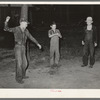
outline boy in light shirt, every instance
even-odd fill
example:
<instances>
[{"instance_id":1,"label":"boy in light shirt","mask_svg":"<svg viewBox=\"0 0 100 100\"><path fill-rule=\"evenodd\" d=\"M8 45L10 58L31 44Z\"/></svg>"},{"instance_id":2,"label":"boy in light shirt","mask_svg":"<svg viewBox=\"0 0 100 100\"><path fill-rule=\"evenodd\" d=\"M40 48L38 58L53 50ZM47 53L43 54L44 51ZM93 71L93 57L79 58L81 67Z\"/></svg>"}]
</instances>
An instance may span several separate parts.
<instances>
[{"instance_id":1,"label":"boy in light shirt","mask_svg":"<svg viewBox=\"0 0 100 100\"><path fill-rule=\"evenodd\" d=\"M59 38L62 38L62 36L59 30L57 29L56 28L56 23L54 23L50 25L51 28L48 32L48 36L51 40L50 41L50 66L52 67L54 65L58 66L60 56L59 51Z\"/></svg>"}]
</instances>

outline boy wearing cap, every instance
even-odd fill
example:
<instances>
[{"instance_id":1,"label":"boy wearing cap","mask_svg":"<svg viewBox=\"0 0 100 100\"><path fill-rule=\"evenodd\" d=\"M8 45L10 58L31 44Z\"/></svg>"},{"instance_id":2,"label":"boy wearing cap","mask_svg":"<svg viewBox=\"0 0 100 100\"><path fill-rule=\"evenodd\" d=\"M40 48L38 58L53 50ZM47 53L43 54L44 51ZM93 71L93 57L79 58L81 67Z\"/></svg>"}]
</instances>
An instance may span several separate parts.
<instances>
[{"instance_id":1,"label":"boy wearing cap","mask_svg":"<svg viewBox=\"0 0 100 100\"><path fill-rule=\"evenodd\" d=\"M96 27L92 25L93 22L92 17L87 17L86 22L87 24L88 25L84 27L84 34L82 42L82 45L84 45L83 50L83 65L80 67L84 67L88 65L88 57L90 54L90 64L89 68L93 68L93 66L95 62L94 54L94 50L97 45L97 32Z\"/></svg>"},{"instance_id":2,"label":"boy wearing cap","mask_svg":"<svg viewBox=\"0 0 100 100\"><path fill-rule=\"evenodd\" d=\"M20 21L20 26L15 27L13 28L9 28L8 26L8 22L10 19L9 15L8 17L7 15L4 28L5 31L12 32L14 33L15 42L15 46L14 50L15 52L16 66L16 78L15 78L17 82L22 84L23 83L24 83L23 79L29 78L26 76L26 70L28 66L28 64L26 56L26 51L25 53L26 49L25 47L26 41L27 37L28 38L36 44L39 48L40 50L41 48L41 46L36 39L32 37L32 36L26 28L29 23L25 18L21 18Z\"/></svg>"},{"instance_id":3,"label":"boy wearing cap","mask_svg":"<svg viewBox=\"0 0 100 100\"><path fill-rule=\"evenodd\" d=\"M59 58L60 58L59 49L59 38L62 38L60 31L57 29L56 28L56 23L52 23L54 24L50 25L51 28L48 32L48 36L51 40L50 41L50 66L52 67L54 65L58 66Z\"/></svg>"}]
</instances>

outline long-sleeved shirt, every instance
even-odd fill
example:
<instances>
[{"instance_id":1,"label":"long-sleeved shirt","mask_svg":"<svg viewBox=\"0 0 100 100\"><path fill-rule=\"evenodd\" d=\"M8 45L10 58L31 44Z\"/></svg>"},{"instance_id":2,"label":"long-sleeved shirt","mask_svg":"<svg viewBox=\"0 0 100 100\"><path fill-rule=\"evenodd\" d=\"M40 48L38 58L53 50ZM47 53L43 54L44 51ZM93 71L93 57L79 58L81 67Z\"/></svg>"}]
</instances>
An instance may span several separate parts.
<instances>
[{"instance_id":1,"label":"long-sleeved shirt","mask_svg":"<svg viewBox=\"0 0 100 100\"><path fill-rule=\"evenodd\" d=\"M87 30L87 27L85 25L84 30L83 39L84 43L86 41L94 42L97 43L97 31L95 25L94 27L93 25L91 30Z\"/></svg>"},{"instance_id":2,"label":"long-sleeved shirt","mask_svg":"<svg viewBox=\"0 0 100 100\"><path fill-rule=\"evenodd\" d=\"M4 30L9 32L13 32L14 33L15 43L21 44L25 45L27 38L27 37L32 41L37 44L38 44L38 41L31 35L27 29L23 30L25 31L23 33L20 27L21 26L13 27L15 28L10 28L9 29L8 24L9 23L5 22Z\"/></svg>"}]
</instances>

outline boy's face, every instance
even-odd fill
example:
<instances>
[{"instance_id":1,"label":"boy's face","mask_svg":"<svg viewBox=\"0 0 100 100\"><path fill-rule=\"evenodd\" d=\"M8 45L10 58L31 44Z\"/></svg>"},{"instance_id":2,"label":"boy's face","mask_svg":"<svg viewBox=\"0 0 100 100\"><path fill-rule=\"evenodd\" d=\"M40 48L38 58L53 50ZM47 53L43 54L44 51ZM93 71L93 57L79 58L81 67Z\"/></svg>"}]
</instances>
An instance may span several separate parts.
<instances>
[{"instance_id":1,"label":"boy's face","mask_svg":"<svg viewBox=\"0 0 100 100\"><path fill-rule=\"evenodd\" d=\"M20 24L25 30L28 25L27 22L21 22Z\"/></svg>"},{"instance_id":2,"label":"boy's face","mask_svg":"<svg viewBox=\"0 0 100 100\"><path fill-rule=\"evenodd\" d=\"M91 19L90 21L89 19L86 23L88 24L86 25L91 25L92 23Z\"/></svg>"},{"instance_id":3,"label":"boy's face","mask_svg":"<svg viewBox=\"0 0 100 100\"><path fill-rule=\"evenodd\" d=\"M54 24L50 27L54 30L56 29L56 25Z\"/></svg>"}]
</instances>

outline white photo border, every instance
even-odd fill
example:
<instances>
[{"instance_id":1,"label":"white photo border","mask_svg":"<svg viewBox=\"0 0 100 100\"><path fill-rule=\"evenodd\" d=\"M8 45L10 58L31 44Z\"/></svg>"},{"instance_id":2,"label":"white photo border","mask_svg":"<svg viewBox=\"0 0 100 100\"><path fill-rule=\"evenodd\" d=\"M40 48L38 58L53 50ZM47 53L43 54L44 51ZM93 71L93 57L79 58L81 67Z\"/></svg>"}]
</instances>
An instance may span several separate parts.
<instances>
[{"instance_id":1,"label":"white photo border","mask_svg":"<svg viewBox=\"0 0 100 100\"><path fill-rule=\"evenodd\" d=\"M100 89L0 89L0 98L100 98ZM49 1L40 1L42 2L38 1L39 2L34 1L30 2L32 1L27 2L29 1L22 1L6 2L0 1L0 4L38 4L42 5L51 4L60 5L58 4L65 5L100 5L100 1L74 1L76 2L72 1L71 2L67 1L62 1L64 2L58 1L53 1L55 2Z\"/></svg>"}]
</instances>

